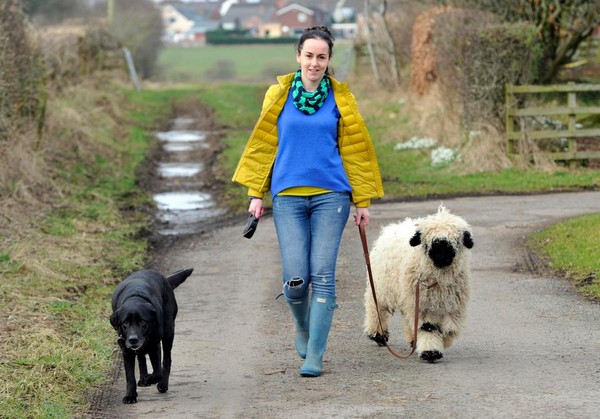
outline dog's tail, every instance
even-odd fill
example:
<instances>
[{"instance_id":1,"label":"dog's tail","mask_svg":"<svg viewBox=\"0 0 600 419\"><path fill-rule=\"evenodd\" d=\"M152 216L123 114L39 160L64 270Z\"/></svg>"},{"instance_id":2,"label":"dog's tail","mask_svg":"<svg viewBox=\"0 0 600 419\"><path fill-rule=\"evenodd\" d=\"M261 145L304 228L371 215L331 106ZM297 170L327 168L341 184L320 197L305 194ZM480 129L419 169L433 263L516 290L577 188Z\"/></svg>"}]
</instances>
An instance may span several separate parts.
<instances>
[{"instance_id":1,"label":"dog's tail","mask_svg":"<svg viewBox=\"0 0 600 419\"><path fill-rule=\"evenodd\" d=\"M172 274L166 278L169 283L174 290L177 287L182 283L190 276L193 271L192 267L187 269L184 269L176 272Z\"/></svg>"}]
</instances>

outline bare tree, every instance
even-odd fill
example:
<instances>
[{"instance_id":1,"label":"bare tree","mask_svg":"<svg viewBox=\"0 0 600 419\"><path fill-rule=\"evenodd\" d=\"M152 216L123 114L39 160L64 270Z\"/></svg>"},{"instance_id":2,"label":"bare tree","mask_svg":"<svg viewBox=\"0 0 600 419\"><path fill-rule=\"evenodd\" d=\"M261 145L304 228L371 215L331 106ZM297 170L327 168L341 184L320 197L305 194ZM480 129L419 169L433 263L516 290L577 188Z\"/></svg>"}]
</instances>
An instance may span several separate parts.
<instances>
[{"instance_id":1,"label":"bare tree","mask_svg":"<svg viewBox=\"0 0 600 419\"><path fill-rule=\"evenodd\" d=\"M364 0L364 9L365 31L366 42L370 60L372 70L376 80L380 84L382 84L382 79L378 67L375 55L373 37L373 32L374 32L370 15L370 0Z\"/></svg>"},{"instance_id":2,"label":"bare tree","mask_svg":"<svg viewBox=\"0 0 600 419\"><path fill-rule=\"evenodd\" d=\"M381 85L391 85L395 87L399 85L400 79L397 61L395 44L386 19L387 4L387 0L363 0L366 37L366 41L372 69L376 79Z\"/></svg>"},{"instance_id":3,"label":"bare tree","mask_svg":"<svg viewBox=\"0 0 600 419\"><path fill-rule=\"evenodd\" d=\"M126 47L131 51L136 66L140 73L140 76L144 79L150 78L155 73L158 60L158 55L162 45L161 37L162 31L162 19L159 11L150 0L121 0L115 2L114 19L111 26L111 33L117 37L122 43Z\"/></svg>"},{"instance_id":4,"label":"bare tree","mask_svg":"<svg viewBox=\"0 0 600 419\"><path fill-rule=\"evenodd\" d=\"M525 21L533 24L537 27L539 39L543 50L540 77L540 82L547 83L553 80L559 72L561 66L569 62L574 56L582 42L589 38L600 23L600 1L596 0L506 0L502 1L492 0L451 0L438 2L463 7L478 8L494 12L508 22Z\"/></svg>"}]
</instances>

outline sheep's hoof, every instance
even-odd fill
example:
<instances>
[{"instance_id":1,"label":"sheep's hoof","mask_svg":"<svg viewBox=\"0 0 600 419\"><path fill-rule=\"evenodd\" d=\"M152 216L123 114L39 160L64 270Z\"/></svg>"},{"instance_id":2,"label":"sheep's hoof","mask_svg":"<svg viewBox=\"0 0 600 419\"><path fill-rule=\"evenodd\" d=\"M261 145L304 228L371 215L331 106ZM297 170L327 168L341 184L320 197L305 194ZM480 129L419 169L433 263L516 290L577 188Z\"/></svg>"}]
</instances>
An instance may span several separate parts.
<instances>
[{"instance_id":1,"label":"sheep's hoof","mask_svg":"<svg viewBox=\"0 0 600 419\"><path fill-rule=\"evenodd\" d=\"M386 346L386 344L389 338L389 333L387 330L383 335L379 333L371 334L367 336L378 344L378 346Z\"/></svg>"},{"instance_id":2,"label":"sheep's hoof","mask_svg":"<svg viewBox=\"0 0 600 419\"><path fill-rule=\"evenodd\" d=\"M433 350L435 351L423 351L420 355L421 360L431 363L435 363L439 359L443 358L443 354L441 352L437 351Z\"/></svg>"}]
</instances>

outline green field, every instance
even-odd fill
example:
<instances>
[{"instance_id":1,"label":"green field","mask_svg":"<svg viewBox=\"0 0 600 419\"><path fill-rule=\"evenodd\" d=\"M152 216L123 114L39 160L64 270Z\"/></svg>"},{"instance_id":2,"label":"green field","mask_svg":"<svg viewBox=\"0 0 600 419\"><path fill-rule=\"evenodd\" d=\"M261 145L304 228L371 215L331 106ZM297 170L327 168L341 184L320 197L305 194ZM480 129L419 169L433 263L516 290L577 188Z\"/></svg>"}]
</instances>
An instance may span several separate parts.
<instances>
[{"instance_id":1,"label":"green field","mask_svg":"<svg viewBox=\"0 0 600 419\"><path fill-rule=\"evenodd\" d=\"M286 45L274 44L272 45L242 45L220 46L190 47L167 47L162 50L159 59L159 78L164 81L175 82L209 83L216 82L259 82L272 81L276 75L288 73L296 70L298 66L295 57L295 45ZM337 72L338 76L347 71L351 62L351 51L348 44L340 41L336 43L333 59L333 67Z\"/></svg>"}]
</instances>

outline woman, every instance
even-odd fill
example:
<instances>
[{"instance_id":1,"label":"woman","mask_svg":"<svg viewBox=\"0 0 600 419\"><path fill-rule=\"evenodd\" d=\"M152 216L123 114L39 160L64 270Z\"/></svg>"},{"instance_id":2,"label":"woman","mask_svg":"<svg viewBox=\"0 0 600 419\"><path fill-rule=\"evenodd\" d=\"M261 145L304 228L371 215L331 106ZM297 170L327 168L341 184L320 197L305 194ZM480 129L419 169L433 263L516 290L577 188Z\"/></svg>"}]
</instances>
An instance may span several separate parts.
<instances>
[{"instance_id":1,"label":"woman","mask_svg":"<svg viewBox=\"0 0 600 419\"><path fill-rule=\"evenodd\" d=\"M273 198L273 214L281 255L283 275L283 293L295 319L296 333L295 345L298 353L305 361L300 370L302 376L314 377L322 374L323 357L336 303L335 280L336 261L342 234L348 219L351 201L356 207L355 225L368 224L370 199L383 197L383 187L372 142L353 95L345 83L340 83L328 73L333 50L333 37L327 27L313 27L305 30L297 45L296 58L300 68L297 72L277 77L278 82L267 90L260 115L246 146L232 180L249 188L249 213L258 218L264 214L263 195L270 190Z\"/></svg>"}]
</instances>

